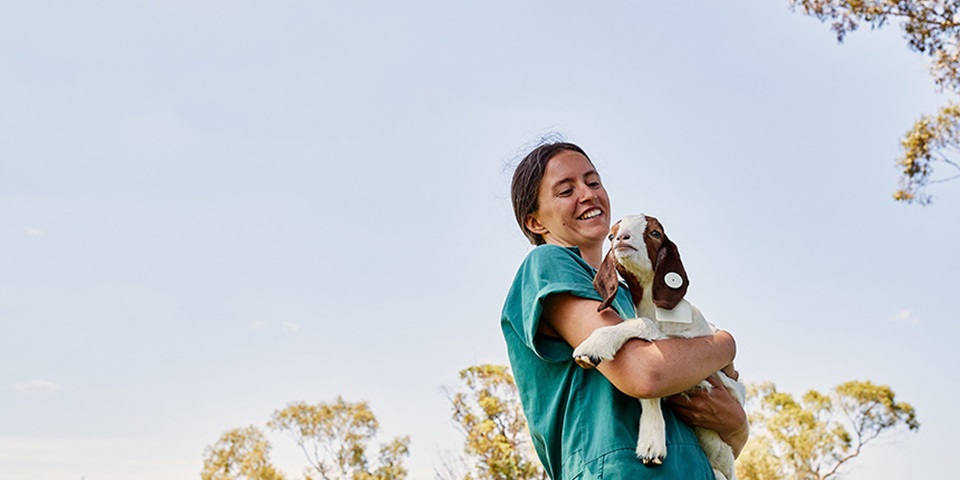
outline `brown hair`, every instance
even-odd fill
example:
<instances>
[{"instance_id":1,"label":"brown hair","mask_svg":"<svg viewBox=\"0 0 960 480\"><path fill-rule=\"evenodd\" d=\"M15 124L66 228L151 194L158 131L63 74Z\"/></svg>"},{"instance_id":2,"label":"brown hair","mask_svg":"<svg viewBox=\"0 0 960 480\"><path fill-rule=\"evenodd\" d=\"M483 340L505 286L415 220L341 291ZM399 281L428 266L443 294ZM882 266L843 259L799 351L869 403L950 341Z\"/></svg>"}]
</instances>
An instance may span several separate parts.
<instances>
[{"instance_id":1,"label":"brown hair","mask_svg":"<svg viewBox=\"0 0 960 480\"><path fill-rule=\"evenodd\" d=\"M564 142L543 143L535 148L522 159L514 171L511 187L512 203L517 222L524 234L533 245L541 245L545 243L541 235L531 232L525 225L526 218L538 210L538 200L539 189L548 161L562 151L573 151L581 154L590 161L585 151L575 144Z\"/></svg>"}]
</instances>

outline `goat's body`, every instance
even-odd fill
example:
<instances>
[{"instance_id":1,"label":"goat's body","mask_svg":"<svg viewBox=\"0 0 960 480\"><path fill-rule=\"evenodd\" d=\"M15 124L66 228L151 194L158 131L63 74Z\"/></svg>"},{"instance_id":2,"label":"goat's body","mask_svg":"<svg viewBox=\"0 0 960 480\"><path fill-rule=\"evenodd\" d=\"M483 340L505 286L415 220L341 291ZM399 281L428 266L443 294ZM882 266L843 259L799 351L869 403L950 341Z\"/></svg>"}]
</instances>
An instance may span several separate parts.
<instances>
[{"instance_id":1,"label":"goat's body","mask_svg":"<svg viewBox=\"0 0 960 480\"><path fill-rule=\"evenodd\" d=\"M671 337L690 338L713 334L716 330L695 307L691 306L692 318L690 323L656 321L656 308L646 309L640 304L636 310L647 314L618 324L597 329L575 350L574 355L578 357L588 356L608 360L630 339L637 338L653 341ZM665 440L665 426L660 398L639 399L642 408L640 420L636 454L644 463L657 464L667 455ZM734 457L732 448L723 441L716 432L695 426L695 432L703 450L714 471L717 480L735 480ZM743 405L743 387L723 373L719 372L721 380L734 397ZM709 382L703 381L694 389L713 389Z\"/></svg>"},{"instance_id":2,"label":"goat's body","mask_svg":"<svg viewBox=\"0 0 960 480\"><path fill-rule=\"evenodd\" d=\"M716 332L716 328L708 322L698 309L682 299L682 292L678 301L669 306L672 310L666 311L658 308L654 296L654 263L647 252L642 252L635 246L615 255L613 247L608 257L615 258L619 270L631 284L631 289L638 317L615 325L598 328L574 350L574 357L581 366L591 368L603 360L610 360L629 339L636 338L652 341L673 337L688 338L710 335ZM640 418L636 455L646 464L658 465L666 457L665 430L661 399L640 399L642 409ZM695 426L695 432L703 450L714 471L717 480L735 480L734 456L732 448L723 441L716 432ZM721 372L717 372L724 385L742 405L744 401L745 387ZM626 223L627 234L624 243L630 239L630 228L636 229L636 217L628 224L628 217L621 221ZM713 389L708 381L703 381L693 389ZM616 293L616 274L614 270L612 293ZM683 271L682 286L685 293L686 277ZM677 309L678 315L667 315ZM611 287L608 278L605 288ZM643 217L644 226L649 217ZM682 271L678 256L676 261ZM599 277L605 272L597 272Z\"/></svg>"}]
</instances>

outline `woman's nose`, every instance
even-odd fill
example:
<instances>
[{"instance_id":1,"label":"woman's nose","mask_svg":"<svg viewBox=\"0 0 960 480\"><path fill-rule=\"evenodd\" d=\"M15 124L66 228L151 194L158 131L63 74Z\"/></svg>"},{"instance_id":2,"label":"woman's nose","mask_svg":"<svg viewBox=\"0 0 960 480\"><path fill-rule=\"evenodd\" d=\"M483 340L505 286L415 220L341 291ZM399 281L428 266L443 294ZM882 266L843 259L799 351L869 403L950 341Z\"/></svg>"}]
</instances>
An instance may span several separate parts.
<instances>
[{"instance_id":1,"label":"woman's nose","mask_svg":"<svg viewBox=\"0 0 960 480\"><path fill-rule=\"evenodd\" d=\"M580 195L580 202L582 203L593 200L596 196L596 193L591 189L587 188L583 189Z\"/></svg>"}]
</instances>

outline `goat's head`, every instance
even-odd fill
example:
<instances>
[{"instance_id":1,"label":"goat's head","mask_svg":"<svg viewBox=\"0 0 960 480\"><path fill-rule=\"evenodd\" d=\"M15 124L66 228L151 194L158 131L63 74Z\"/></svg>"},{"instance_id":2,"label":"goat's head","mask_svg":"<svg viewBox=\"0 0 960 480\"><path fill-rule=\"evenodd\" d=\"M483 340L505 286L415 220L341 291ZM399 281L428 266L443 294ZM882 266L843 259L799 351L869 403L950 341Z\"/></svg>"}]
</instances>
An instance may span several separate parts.
<instances>
[{"instance_id":1,"label":"goat's head","mask_svg":"<svg viewBox=\"0 0 960 480\"><path fill-rule=\"evenodd\" d=\"M626 216L611 227L610 236L611 246L594 279L594 287L604 300L599 307L598 311L610 306L616 295L618 287L618 271L628 284L634 303L638 304L647 285L652 289L653 302L658 308L672 309L682 300L687 290L689 282L676 245L668 239L661 224L656 218L643 215Z\"/></svg>"}]
</instances>

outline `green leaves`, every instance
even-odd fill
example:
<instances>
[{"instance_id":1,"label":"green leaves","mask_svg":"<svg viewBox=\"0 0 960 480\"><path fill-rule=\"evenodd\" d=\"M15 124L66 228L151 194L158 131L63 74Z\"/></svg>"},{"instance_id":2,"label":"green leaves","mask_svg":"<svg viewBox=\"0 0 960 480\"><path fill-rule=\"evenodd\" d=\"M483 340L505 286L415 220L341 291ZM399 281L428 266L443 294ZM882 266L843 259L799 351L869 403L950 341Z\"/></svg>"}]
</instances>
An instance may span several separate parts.
<instances>
[{"instance_id":1,"label":"green leaves","mask_svg":"<svg viewBox=\"0 0 960 480\"><path fill-rule=\"evenodd\" d=\"M409 436L399 436L380 446L376 468L370 467L367 455L368 444L376 435L378 428L377 420L366 402L349 402L338 396L334 402L313 404L295 402L276 412L267 424L270 428L290 434L302 450L311 468L304 472L304 480L404 480L408 474L402 462L409 454ZM284 480L284 476L271 465L268 456L270 445L260 430L252 426L225 432L219 441L205 451L202 480Z\"/></svg>"},{"instance_id":2,"label":"green leaves","mask_svg":"<svg viewBox=\"0 0 960 480\"><path fill-rule=\"evenodd\" d=\"M960 0L933 1L915 0L790 0L791 7L825 22L829 21L840 42L863 23L879 29L889 21L900 21L909 48L932 58L930 72L939 88L955 95L960 92ZM951 103L941 108L937 117L923 115L901 140L903 155L895 161L900 171L899 187L893 194L894 200L923 205L931 203L932 197L925 192L929 185L960 178L960 165L950 158L960 146L958 135L958 107ZM956 169L958 174L934 180L931 176L937 163Z\"/></svg>"},{"instance_id":3,"label":"green leaves","mask_svg":"<svg viewBox=\"0 0 960 480\"><path fill-rule=\"evenodd\" d=\"M915 409L907 402L896 402L894 393L890 387L883 385L876 385L868 381L863 382L853 381L839 385L835 389L837 402L841 410L846 414L856 433L864 443L875 438L885 431L903 425L914 431L918 430L920 425L916 417Z\"/></svg>"},{"instance_id":4,"label":"green leaves","mask_svg":"<svg viewBox=\"0 0 960 480\"><path fill-rule=\"evenodd\" d=\"M466 478L515 480L536 479L547 479L546 475L535 456L513 377L506 366L484 364L463 369L458 375L467 387L467 392L457 392L451 399L454 420L466 436L464 450L472 459L475 472Z\"/></svg>"},{"instance_id":5,"label":"green leaves","mask_svg":"<svg viewBox=\"0 0 960 480\"><path fill-rule=\"evenodd\" d=\"M945 153L960 148L960 105L950 104L942 108L936 117L922 116L907 133L901 141L903 155L897 159L897 164L901 171L900 188L893 194L896 200L926 204L931 203L931 197L925 193L925 187L930 184L947 181L957 177L935 180L931 179L934 163L939 162L960 169Z\"/></svg>"},{"instance_id":6,"label":"green leaves","mask_svg":"<svg viewBox=\"0 0 960 480\"><path fill-rule=\"evenodd\" d=\"M773 383L750 385L748 396L751 426L751 438L738 462L738 477L743 480L778 479L823 480L840 477L840 467L859 455L863 447L880 436L894 431L903 426L915 431L920 427L913 407L906 402L897 402L892 388L867 381L850 381L837 386L827 395L811 389L798 402L791 394L777 391Z\"/></svg>"},{"instance_id":7,"label":"green leaves","mask_svg":"<svg viewBox=\"0 0 960 480\"><path fill-rule=\"evenodd\" d=\"M348 402L338 396L334 402L326 403L308 404L304 402L295 402L283 409L276 411L268 425L273 429L288 432L298 444L312 467L324 479L361 480L398 480L406 478L406 471L401 460L409 454L409 436L398 437L380 447L377 469L370 470L367 457L367 444L376 434L379 426L373 413L366 402Z\"/></svg>"},{"instance_id":8,"label":"green leaves","mask_svg":"<svg viewBox=\"0 0 960 480\"><path fill-rule=\"evenodd\" d=\"M270 446L261 431L252 425L248 427L235 429L225 432L213 446L207 448L204 457L203 469L201 473L201 480L283 480L284 478L271 464L269 458Z\"/></svg>"}]
</instances>

